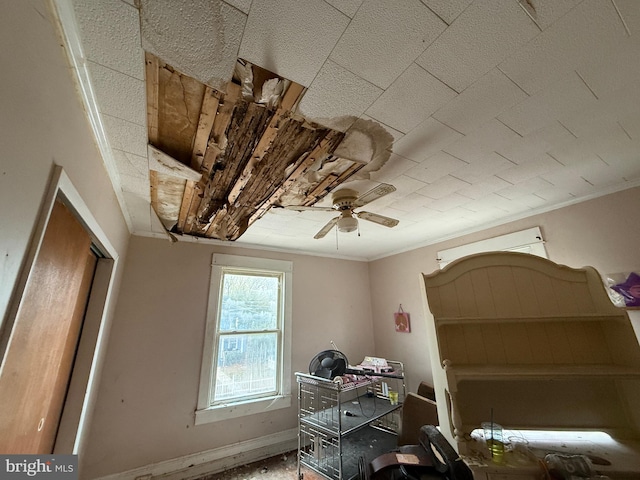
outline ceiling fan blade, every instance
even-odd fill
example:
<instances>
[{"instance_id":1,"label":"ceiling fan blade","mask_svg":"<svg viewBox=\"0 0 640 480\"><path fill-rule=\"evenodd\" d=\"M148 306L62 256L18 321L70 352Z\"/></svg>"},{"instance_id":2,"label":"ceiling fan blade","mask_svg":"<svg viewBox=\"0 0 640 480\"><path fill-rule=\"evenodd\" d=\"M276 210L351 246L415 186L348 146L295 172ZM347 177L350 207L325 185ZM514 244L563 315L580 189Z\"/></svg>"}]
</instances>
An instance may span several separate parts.
<instances>
[{"instance_id":1,"label":"ceiling fan blade","mask_svg":"<svg viewBox=\"0 0 640 480\"><path fill-rule=\"evenodd\" d=\"M314 237L314 239L319 239L324 237L337 223L340 217L335 217L328 222Z\"/></svg>"},{"instance_id":2,"label":"ceiling fan blade","mask_svg":"<svg viewBox=\"0 0 640 480\"><path fill-rule=\"evenodd\" d=\"M318 207L312 206L292 205L289 205L282 207L289 210L300 211L298 212L309 211L334 211L336 210L331 207Z\"/></svg>"},{"instance_id":3,"label":"ceiling fan blade","mask_svg":"<svg viewBox=\"0 0 640 480\"><path fill-rule=\"evenodd\" d=\"M361 207L375 200L395 191L397 190L393 185L382 183L360 196L358 198L353 204L353 208Z\"/></svg>"},{"instance_id":4,"label":"ceiling fan blade","mask_svg":"<svg viewBox=\"0 0 640 480\"><path fill-rule=\"evenodd\" d=\"M385 226L390 228L396 226L399 222L399 220L377 214L369 212L359 212L356 217L366 220Z\"/></svg>"}]
</instances>

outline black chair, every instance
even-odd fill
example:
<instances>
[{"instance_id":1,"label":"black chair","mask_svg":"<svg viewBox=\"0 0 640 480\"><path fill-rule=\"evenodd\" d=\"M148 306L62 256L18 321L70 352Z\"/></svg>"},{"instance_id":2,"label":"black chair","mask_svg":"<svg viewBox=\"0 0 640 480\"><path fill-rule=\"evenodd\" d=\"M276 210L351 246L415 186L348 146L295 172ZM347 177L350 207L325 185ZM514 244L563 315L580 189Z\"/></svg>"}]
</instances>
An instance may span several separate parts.
<instances>
[{"instance_id":1,"label":"black chair","mask_svg":"<svg viewBox=\"0 0 640 480\"><path fill-rule=\"evenodd\" d=\"M434 425L425 425L420 428L419 445L406 445L378 457L367 465L362 460L360 466L360 480L425 480L423 479L473 480L473 475L470 469L458 455L451 445Z\"/></svg>"}]
</instances>

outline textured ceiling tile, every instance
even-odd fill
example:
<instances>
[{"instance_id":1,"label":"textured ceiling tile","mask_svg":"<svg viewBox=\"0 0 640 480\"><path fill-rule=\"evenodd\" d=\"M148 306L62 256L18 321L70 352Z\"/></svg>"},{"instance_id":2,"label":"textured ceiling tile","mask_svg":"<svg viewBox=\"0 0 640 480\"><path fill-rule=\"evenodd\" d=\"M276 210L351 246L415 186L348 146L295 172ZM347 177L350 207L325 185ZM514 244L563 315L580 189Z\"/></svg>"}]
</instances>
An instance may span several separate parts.
<instances>
[{"instance_id":1,"label":"textured ceiling tile","mask_svg":"<svg viewBox=\"0 0 640 480\"><path fill-rule=\"evenodd\" d=\"M566 167L559 171L555 171L552 175L542 175L542 177L554 185L556 188L564 190L574 197L585 195L594 191L593 186L580 176L574 168Z\"/></svg>"},{"instance_id":2,"label":"textured ceiling tile","mask_svg":"<svg viewBox=\"0 0 640 480\"><path fill-rule=\"evenodd\" d=\"M439 110L433 114L434 118L462 133L468 133L481 124L490 119L495 117L515 104L524 100L529 96L497 69L494 69L475 82Z\"/></svg>"},{"instance_id":3,"label":"textured ceiling tile","mask_svg":"<svg viewBox=\"0 0 640 480\"><path fill-rule=\"evenodd\" d=\"M589 144L583 139L572 138L573 139L560 146L550 149L547 154L562 164L562 165L569 166L579 162L586 158L592 157L594 155Z\"/></svg>"},{"instance_id":4,"label":"textured ceiling tile","mask_svg":"<svg viewBox=\"0 0 640 480\"><path fill-rule=\"evenodd\" d=\"M424 222L432 220L437 212L433 211L426 207L419 207L421 208L414 209L410 211L406 211L390 208L383 214L400 220L400 224L393 229L395 230L403 229L401 230L413 229L417 222Z\"/></svg>"},{"instance_id":5,"label":"textured ceiling tile","mask_svg":"<svg viewBox=\"0 0 640 480\"><path fill-rule=\"evenodd\" d=\"M141 44L139 16L137 9L118 0L105 0L97 2L73 0L74 9L79 27L85 55L90 60L144 81L144 56Z\"/></svg>"},{"instance_id":6,"label":"textured ceiling tile","mask_svg":"<svg viewBox=\"0 0 640 480\"><path fill-rule=\"evenodd\" d=\"M513 199L508 202L511 207L510 212L513 214L519 213L520 214L525 213L530 214L529 210L547 205L549 202L533 193L531 194L523 195Z\"/></svg>"},{"instance_id":7,"label":"textured ceiling tile","mask_svg":"<svg viewBox=\"0 0 640 480\"><path fill-rule=\"evenodd\" d=\"M90 63L89 69L100 112L142 126L146 125L146 98L144 81L136 79L130 76L102 66L98 64Z\"/></svg>"},{"instance_id":8,"label":"textured ceiling tile","mask_svg":"<svg viewBox=\"0 0 640 480\"><path fill-rule=\"evenodd\" d=\"M624 21L626 26L629 30L632 39L634 39L636 43L640 42L640 5L637 0L615 0L615 4L621 15Z\"/></svg>"},{"instance_id":9,"label":"textured ceiling tile","mask_svg":"<svg viewBox=\"0 0 640 480\"><path fill-rule=\"evenodd\" d=\"M166 2L159 2L151 0L141 0L141 24L143 44L144 49L152 53L181 72L215 88L220 88L231 79L236 62L236 58L247 16L237 9L220 0L185 0Z\"/></svg>"},{"instance_id":10,"label":"textured ceiling tile","mask_svg":"<svg viewBox=\"0 0 640 480\"><path fill-rule=\"evenodd\" d=\"M364 114L359 117L363 120L366 120L375 121L383 127L388 133L392 135L394 142L397 141L402 138L405 134L383 123L372 118L365 114Z\"/></svg>"},{"instance_id":11,"label":"textured ceiling tile","mask_svg":"<svg viewBox=\"0 0 640 480\"><path fill-rule=\"evenodd\" d=\"M316 119L349 116L359 117L382 93L381 89L357 76L331 61L327 61L322 68L304 95L298 109L300 113L311 119ZM352 122L358 119L353 117Z\"/></svg>"},{"instance_id":12,"label":"textured ceiling tile","mask_svg":"<svg viewBox=\"0 0 640 480\"><path fill-rule=\"evenodd\" d=\"M525 0L519 0L521 5L527 10L538 25L544 30L583 0L529 0L528 2ZM527 4L531 5L527 8Z\"/></svg>"},{"instance_id":13,"label":"textured ceiling tile","mask_svg":"<svg viewBox=\"0 0 640 480\"><path fill-rule=\"evenodd\" d=\"M499 151L506 146L510 145L521 137L511 129L494 119L489 121L477 129L446 147L444 150L448 153L469 163L472 163L479 160L493 152Z\"/></svg>"},{"instance_id":14,"label":"textured ceiling tile","mask_svg":"<svg viewBox=\"0 0 640 480\"><path fill-rule=\"evenodd\" d=\"M456 20L416 61L416 62L459 93L506 58L522 45L538 34L539 30L514 0L486 0L481 2L476 2L467 8Z\"/></svg>"},{"instance_id":15,"label":"textured ceiling tile","mask_svg":"<svg viewBox=\"0 0 640 480\"><path fill-rule=\"evenodd\" d=\"M112 148L121 150L146 158L147 154L147 130L145 126L132 123L103 113L102 119L110 144Z\"/></svg>"},{"instance_id":16,"label":"textured ceiling tile","mask_svg":"<svg viewBox=\"0 0 640 480\"><path fill-rule=\"evenodd\" d=\"M594 186L603 186L617 184L624 180L623 172L620 169L612 167L599 158L597 157L588 161L572 167L578 175Z\"/></svg>"},{"instance_id":17,"label":"textured ceiling tile","mask_svg":"<svg viewBox=\"0 0 640 480\"><path fill-rule=\"evenodd\" d=\"M591 135L578 138L560 148L551 150L549 154L565 165L574 165L597 155L609 164L619 161L632 161L636 163L636 167L640 172L640 140L632 138L620 123L610 123L607 127L595 132Z\"/></svg>"},{"instance_id":18,"label":"textured ceiling tile","mask_svg":"<svg viewBox=\"0 0 640 480\"><path fill-rule=\"evenodd\" d=\"M611 54L626 35L624 27L611 1L585 0L500 65L500 69L529 94L535 93L562 78L586 62L588 58L603 58Z\"/></svg>"},{"instance_id":19,"label":"textured ceiling tile","mask_svg":"<svg viewBox=\"0 0 640 480\"><path fill-rule=\"evenodd\" d=\"M482 179L496 174L514 165L512 162L500 155L494 152L484 157L480 160L472 163L465 164L460 168L452 171L450 175L470 183L476 182Z\"/></svg>"},{"instance_id":20,"label":"textured ceiling tile","mask_svg":"<svg viewBox=\"0 0 640 480\"><path fill-rule=\"evenodd\" d=\"M631 84L635 83L640 76L640 46L634 43L630 36L621 41L616 51L605 57L598 57L591 59L579 66L577 70L578 74L582 77L591 90L600 98L608 96L619 90L623 89Z\"/></svg>"},{"instance_id":21,"label":"textured ceiling tile","mask_svg":"<svg viewBox=\"0 0 640 480\"><path fill-rule=\"evenodd\" d=\"M542 198L549 203L562 203L574 200L574 196L564 188L555 186L537 191L536 195Z\"/></svg>"},{"instance_id":22,"label":"textured ceiling tile","mask_svg":"<svg viewBox=\"0 0 640 480\"><path fill-rule=\"evenodd\" d=\"M420 0L449 25L462 13L473 0Z\"/></svg>"},{"instance_id":23,"label":"textured ceiling tile","mask_svg":"<svg viewBox=\"0 0 640 480\"><path fill-rule=\"evenodd\" d=\"M472 199L476 200L485 196L512 185L512 184L501 178L494 176L483 179L459 190L458 193Z\"/></svg>"},{"instance_id":24,"label":"textured ceiling tile","mask_svg":"<svg viewBox=\"0 0 640 480\"><path fill-rule=\"evenodd\" d=\"M540 177L536 176L515 185L512 185L503 189L496 191L497 194L511 200L527 195L533 194L537 191L552 187L552 184Z\"/></svg>"},{"instance_id":25,"label":"textured ceiling tile","mask_svg":"<svg viewBox=\"0 0 640 480\"><path fill-rule=\"evenodd\" d=\"M389 159L379 170L370 173L370 179L381 182L393 183L394 179L403 174L408 170L417 165L418 163L409 159L396 155L392 153Z\"/></svg>"},{"instance_id":26,"label":"textured ceiling tile","mask_svg":"<svg viewBox=\"0 0 640 480\"><path fill-rule=\"evenodd\" d=\"M309 0L254 0L250 11L240 49L239 56L276 74L305 86L309 86L319 71L348 24L349 18L326 3Z\"/></svg>"},{"instance_id":27,"label":"textured ceiling tile","mask_svg":"<svg viewBox=\"0 0 640 480\"><path fill-rule=\"evenodd\" d=\"M389 207L396 209L401 211L408 212L415 210L428 204L434 200L418 193L412 193L405 196L399 201L390 204Z\"/></svg>"},{"instance_id":28,"label":"textured ceiling tile","mask_svg":"<svg viewBox=\"0 0 640 480\"><path fill-rule=\"evenodd\" d=\"M502 114L497 118L522 135L526 135L557 121L561 121L575 112L597 105L597 99L576 73L571 73L568 77L558 82L547 89L541 91Z\"/></svg>"},{"instance_id":29,"label":"textured ceiling tile","mask_svg":"<svg viewBox=\"0 0 640 480\"><path fill-rule=\"evenodd\" d=\"M324 0L328 3L352 19L363 2L363 0Z\"/></svg>"},{"instance_id":30,"label":"textured ceiling tile","mask_svg":"<svg viewBox=\"0 0 640 480\"><path fill-rule=\"evenodd\" d=\"M429 204L429 208L442 212L446 212L458 207L468 204L470 201L470 199L457 193L453 193L439 199L433 201Z\"/></svg>"},{"instance_id":31,"label":"textured ceiling tile","mask_svg":"<svg viewBox=\"0 0 640 480\"><path fill-rule=\"evenodd\" d=\"M636 114L625 117L621 119L619 123L621 127L632 139L636 140L640 140L640 112L636 112Z\"/></svg>"},{"instance_id":32,"label":"textured ceiling tile","mask_svg":"<svg viewBox=\"0 0 640 480\"><path fill-rule=\"evenodd\" d=\"M419 224L416 228L418 238L424 239L431 242L441 240L448 237L448 233L453 227L454 229L463 228L475 224L477 220L473 220L462 218L453 219L449 212L443 213L444 212L433 211L435 215L430 221L422 222L426 225ZM471 215L473 212L466 212Z\"/></svg>"},{"instance_id":33,"label":"textured ceiling tile","mask_svg":"<svg viewBox=\"0 0 640 480\"><path fill-rule=\"evenodd\" d=\"M469 203L464 207L475 212L482 217L485 221L491 219L504 217L504 212L509 212L509 200L494 193L488 193L488 194L479 198L472 202Z\"/></svg>"},{"instance_id":34,"label":"textured ceiling tile","mask_svg":"<svg viewBox=\"0 0 640 480\"><path fill-rule=\"evenodd\" d=\"M543 155L541 158L518 165L513 166L498 173L497 176L513 184L517 184L528 180L534 177L546 174L552 175L556 171L560 170L565 167L553 158L547 155Z\"/></svg>"},{"instance_id":35,"label":"textured ceiling tile","mask_svg":"<svg viewBox=\"0 0 640 480\"><path fill-rule=\"evenodd\" d=\"M405 0L393 3L383 0L368 0L360 8L340 39L330 56L332 60L381 88L386 89L435 39L446 28L446 24L418 0Z\"/></svg>"},{"instance_id":36,"label":"textured ceiling tile","mask_svg":"<svg viewBox=\"0 0 640 480\"><path fill-rule=\"evenodd\" d=\"M584 65L578 68L577 72L581 76L592 91L600 98L610 98L618 92L622 90L627 90L631 88L637 89L637 81L640 77L640 47L625 43L624 51L619 51L614 55L610 55L598 62Z\"/></svg>"},{"instance_id":37,"label":"textured ceiling tile","mask_svg":"<svg viewBox=\"0 0 640 480\"><path fill-rule=\"evenodd\" d=\"M430 184L454 171L458 170L468 164L442 151L440 151L406 172L404 174Z\"/></svg>"},{"instance_id":38,"label":"textured ceiling tile","mask_svg":"<svg viewBox=\"0 0 640 480\"><path fill-rule=\"evenodd\" d=\"M448 175L439 179L434 183L427 185L416 192L434 199L440 199L462 189L469 187L469 183Z\"/></svg>"},{"instance_id":39,"label":"textured ceiling tile","mask_svg":"<svg viewBox=\"0 0 640 480\"><path fill-rule=\"evenodd\" d=\"M135 194L124 191L123 196L125 200L128 213L132 223L133 233L152 232L151 219L151 207L149 201L142 198Z\"/></svg>"},{"instance_id":40,"label":"textured ceiling tile","mask_svg":"<svg viewBox=\"0 0 640 480\"><path fill-rule=\"evenodd\" d=\"M514 142L499 149L498 153L513 162L519 164L538 158L545 153L557 148L562 148L575 140L575 136L570 133L563 125L558 122L553 122L541 128L522 137L517 138Z\"/></svg>"},{"instance_id":41,"label":"textured ceiling tile","mask_svg":"<svg viewBox=\"0 0 640 480\"><path fill-rule=\"evenodd\" d=\"M607 163L613 165L620 162L630 162L634 164L638 172L640 172L640 140L636 139L631 139L618 123L612 126L608 135L604 135L600 137L590 138L587 140L590 144L593 152L599 156Z\"/></svg>"},{"instance_id":42,"label":"textured ceiling tile","mask_svg":"<svg viewBox=\"0 0 640 480\"><path fill-rule=\"evenodd\" d=\"M249 11L251 6L252 0L224 0L225 2L226 3L236 8L245 14L249 15Z\"/></svg>"},{"instance_id":43,"label":"textured ceiling tile","mask_svg":"<svg viewBox=\"0 0 640 480\"><path fill-rule=\"evenodd\" d=\"M114 157L119 173L123 176L127 176L145 178L148 183L149 174L148 161L146 157L142 157L125 152L121 150L114 149L113 152Z\"/></svg>"},{"instance_id":44,"label":"textured ceiling tile","mask_svg":"<svg viewBox=\"0 0 640 480\"><path fill-rule=\"evenodd\" d=\"M147 195L150 189L149 186L149 179L138 175L131 176L122 174L120 175L122 187L123 191L133 193L143 198Z\"/></svg>"},{"instance_id":45,"label":"textured ceiling tile","mask_svg":"<svg viewBox=\"0 0 640 480\"><path fill-rule=\"evenodd\" d=\"M428 118L399 140L394 143L393 148L394 153L416 161L421 161L436 153L463 136L461 133L454 130L438 121L433 118Z\"/></svg>"},{"instance_id":46,"label":"textured ceiling tile","mask_svg":"<svg viewBox=\"0 0 640 480\"><path fill-rule=\"evenodd\" d=\"M637 156L634 160L622 160L618 159L614 161L611 160L607 163L610 165L611 169L617 171L620 177L629 183L623 184L621 181L620 188L630 188L635 185L635 186L639 185L640 179L640 171L638 167L639 160Z\"/></svg>"},{"instance_id":47,"label":"textured ceiling tile","mask_svg":"<svg viewBox=\"0 0 640 480\"><path fill-rule=\"evenodd\" d=\"M303 212L296 215L294 219L288 217L270 216L270 223L260 225L264 228L275 230L278 234L293 235L303 235L308 237L312 237L332 218L336 216L336 213L322 212Z\"/></svg>"},{"instance_id":48,"label":"textured ceiling tile","mask_svg":"<svg viewBox=\"0 0 640 480\"><path fill-rule=\"evenodd\" d=\"M416 179L409 177L405 175L400 175L394 179L393 184L396 188L398 192L398 196L401 195L405 195L419 190L427 185L426 183ZM388 198L391 195L387 195Z\"/></svg>"},{"instance_id":49,"label":"textured ceiling tile","mask_svg":"<svg viewBox=\"0 0 640 480\"><path fill-rule=\"evenodd\" d=\"M455 92L416 64L412 64L380 97L367 111L366 114L402 132L407 133L427 118L435 111L456 95Z\"/></svg>"},{"instance_id":50,"label":"textured ceiling tile","mask_svg":"<svg viewBox=\"0 0 640 480\"><path fill-rule=\"evenodd\" d=\"M588 108L579 110L562 120L562 124L576 137L582 138L597 134L605 130L609 130L611 126L617 123L620 111L613 108L611 104L597 102L599 103ZM629 106L629 102L625 105Z\"/></svg>"}]
</instances>

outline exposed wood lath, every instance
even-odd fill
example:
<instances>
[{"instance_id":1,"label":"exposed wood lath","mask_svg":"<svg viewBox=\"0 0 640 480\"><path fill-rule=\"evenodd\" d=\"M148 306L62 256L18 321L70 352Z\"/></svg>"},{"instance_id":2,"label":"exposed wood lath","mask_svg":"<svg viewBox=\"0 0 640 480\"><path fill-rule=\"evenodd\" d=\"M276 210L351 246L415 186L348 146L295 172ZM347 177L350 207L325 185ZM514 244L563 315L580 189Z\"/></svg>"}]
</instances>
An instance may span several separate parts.
<instances>
[{"instance_id":1,"label":"exposed wood lath","mask_svg":"<svg viewBox=\"0 0 640 480\"><path fill-rule=\"evenodd\" d=\"M177 233L226 240L236 240L287 193L288 202L293 197L298 204L312 205L366 165L332 155L344 138L344 133L317 125L292 113L304 92L304 87L255 67L253 91L258 92L265 81L280 82L285 87L276 106L258 103L238 83L230 82L224 92L216 91L177 71L154 56L147 54L146 60L149 139L152 146L200 174L200 181L190 180L188 169L172 176L170 168L151 172L151 195L153 207L167 229ZM163 157L151 148L156 158Z\"/></svg>"}]
</instances>

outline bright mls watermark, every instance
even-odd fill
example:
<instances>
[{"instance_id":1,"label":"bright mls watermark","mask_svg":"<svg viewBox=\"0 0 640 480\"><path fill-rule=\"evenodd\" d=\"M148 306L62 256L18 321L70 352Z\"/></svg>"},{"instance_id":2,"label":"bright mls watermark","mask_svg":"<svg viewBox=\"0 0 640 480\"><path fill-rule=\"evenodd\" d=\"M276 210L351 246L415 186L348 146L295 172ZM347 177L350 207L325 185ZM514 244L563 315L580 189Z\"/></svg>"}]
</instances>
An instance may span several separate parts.
<instances>
[{"instance_id":1,"label":"bright mls watermark","mask_svg":"<svg viewBox=\"0 0 640 480\"><path fill-rule=\"evenodd\" d=\"M55 480L78 480L78 460L77 455L0 455L0 480L40 479Z\"/></svg>"}]
</instances>

